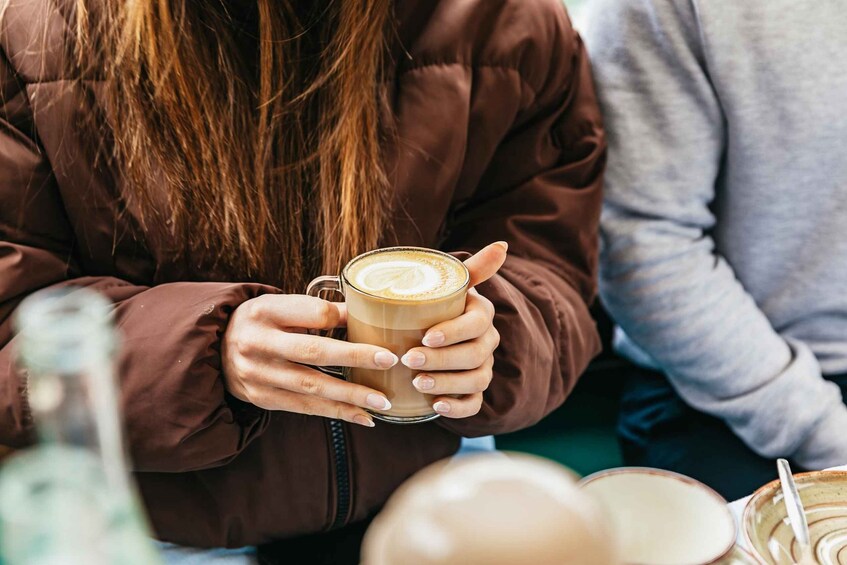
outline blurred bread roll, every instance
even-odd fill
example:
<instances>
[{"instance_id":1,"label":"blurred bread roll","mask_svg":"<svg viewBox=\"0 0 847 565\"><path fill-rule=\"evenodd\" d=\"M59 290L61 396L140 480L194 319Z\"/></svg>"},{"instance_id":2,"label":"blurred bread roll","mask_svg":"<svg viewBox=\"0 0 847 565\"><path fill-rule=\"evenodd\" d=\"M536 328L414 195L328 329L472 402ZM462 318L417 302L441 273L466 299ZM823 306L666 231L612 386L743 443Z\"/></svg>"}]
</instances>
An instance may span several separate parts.
<instances>
[{"instance_id":1,"label":"blurred bread roll","mask_svg":"<svg viewBox=\"0 0 847 565\"><path fill-rule=\"evenodd\" d=\"M362 554L362 565L440 565L453 564L476 565L614 565L621 562L606 519L594 501L576 487L575 476L567 469L550 461L529 455L498 452L446 460L425 468L400 487L373 522L364 539Z\"/></svg>"}]
</instances>

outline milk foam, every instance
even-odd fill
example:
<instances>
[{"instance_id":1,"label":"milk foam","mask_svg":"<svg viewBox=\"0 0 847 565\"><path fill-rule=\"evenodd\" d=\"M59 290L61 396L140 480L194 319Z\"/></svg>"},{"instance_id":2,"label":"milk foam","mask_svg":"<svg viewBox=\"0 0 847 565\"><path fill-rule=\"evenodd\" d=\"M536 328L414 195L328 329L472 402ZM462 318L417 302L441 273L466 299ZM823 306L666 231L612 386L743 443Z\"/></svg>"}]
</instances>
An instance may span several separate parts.
<instances>
[{"instance_id":1,"label":"milk foam","mask_svg":"<svg viewBox=\"0 0 847 565\"><path fill-rule=\"evenodd\" d=\"M354 263L347 272L348 280L357 288L363 291L383 298L407 300L431 299L449 295L456 291L464 284L466 276L463 267L451 259L430 253L413 251L387 251L367 256Z\"/></svg>"}]
</instances>

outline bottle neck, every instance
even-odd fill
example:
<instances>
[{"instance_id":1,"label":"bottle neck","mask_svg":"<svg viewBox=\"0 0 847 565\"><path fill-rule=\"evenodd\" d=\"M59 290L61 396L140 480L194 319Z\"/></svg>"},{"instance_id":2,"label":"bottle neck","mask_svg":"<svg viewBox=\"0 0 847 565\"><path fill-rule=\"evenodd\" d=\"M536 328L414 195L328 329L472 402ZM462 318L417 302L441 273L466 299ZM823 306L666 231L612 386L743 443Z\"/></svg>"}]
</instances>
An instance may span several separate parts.
<instances>
[{"instance_id":1,"label":"bottle neck","mask_svg":"<svg viewBox=\"0 0 847 565\"><path fill-rule=\"evenodd\" d=\"M95 453L102 461L108 480L116 487L123 487L128 477L126 457L123 446L114 368L115 335L110 316L111 305L98 295L83 288L34 294L19 306L16 320L19 331L19 367L27 384L29 405L40 442L81 448Z\"/></svg>"}]
</instances>

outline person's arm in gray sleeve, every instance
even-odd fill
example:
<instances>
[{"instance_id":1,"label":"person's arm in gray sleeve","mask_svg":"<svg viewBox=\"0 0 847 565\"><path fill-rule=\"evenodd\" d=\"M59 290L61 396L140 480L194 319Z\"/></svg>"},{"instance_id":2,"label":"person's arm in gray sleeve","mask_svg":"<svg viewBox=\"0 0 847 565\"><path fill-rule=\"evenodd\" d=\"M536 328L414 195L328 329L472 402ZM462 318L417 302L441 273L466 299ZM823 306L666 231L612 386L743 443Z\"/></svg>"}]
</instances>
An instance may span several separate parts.
<instances>
[{"instance_id":1,"label":"person's arm in gray sleeve","mask_svg":"<svg viewBox=\"0 0 847 565\"><path fill-rule=\"evenodd\" d=\"M781 337L736 278L731 266L717 253L710 232L716 221L710 209L725 150L725 119L705 66L701 37L693 7L686 0L591 0L588 7L586 36L607 128L609 147L605 205L602 220L601 295L609 311L630 339L668 373L672 385L689 405L725 420L737 435L756 452L766 457L789 456L804 468L820 468L847 462L847 413L838 388L822 378L818 362L806 345Z\"/></svg>"}]
</instances>

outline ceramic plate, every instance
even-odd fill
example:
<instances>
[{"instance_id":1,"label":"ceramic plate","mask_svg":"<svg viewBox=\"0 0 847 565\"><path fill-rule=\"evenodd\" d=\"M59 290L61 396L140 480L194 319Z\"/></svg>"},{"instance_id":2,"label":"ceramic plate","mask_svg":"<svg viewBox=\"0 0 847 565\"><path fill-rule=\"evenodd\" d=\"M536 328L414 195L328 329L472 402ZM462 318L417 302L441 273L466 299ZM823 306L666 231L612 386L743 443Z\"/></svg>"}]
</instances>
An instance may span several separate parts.
<instances>
[{"instance_id":1,"label":"ceramic plate","mask_svg":"<svg viewBox=\"0 0 847 565\"><path fill-rule=\"evenodd\" d=\"M794 475L798 490L806 511L815 558L822 565L847 565L847 471L821 471ZM788 521L779 481L774 481L758 489L745 508L742 521L745 538L755 554L766 563L778 565L795 563L799 558L799 551Z\"/></svg>"}]
</instances>

